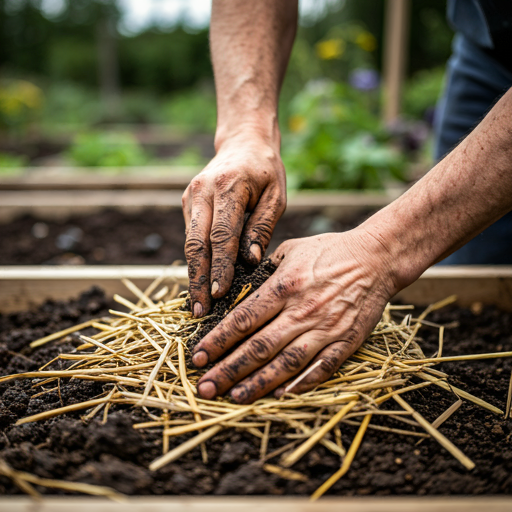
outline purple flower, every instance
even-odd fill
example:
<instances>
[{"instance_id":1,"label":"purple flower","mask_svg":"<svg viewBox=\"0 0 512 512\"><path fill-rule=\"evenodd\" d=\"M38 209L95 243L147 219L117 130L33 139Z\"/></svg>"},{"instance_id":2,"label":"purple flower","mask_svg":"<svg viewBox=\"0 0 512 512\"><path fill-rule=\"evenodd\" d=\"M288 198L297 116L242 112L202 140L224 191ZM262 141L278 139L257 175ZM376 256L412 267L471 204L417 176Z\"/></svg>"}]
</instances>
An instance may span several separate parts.
<instances>
[{"instance_id":1,"label":"purple flower","mask_svg":"<svg viewBox=\"0 0 512 512\"><path fill-rule=\"evenodd\" d=\"M360 68L351 72L349 77L349 81L350 85L356 89L364 91L369 91L378 88L380 80L378 72L372 69L364 69Z\"/></svg>"}]
</instances>

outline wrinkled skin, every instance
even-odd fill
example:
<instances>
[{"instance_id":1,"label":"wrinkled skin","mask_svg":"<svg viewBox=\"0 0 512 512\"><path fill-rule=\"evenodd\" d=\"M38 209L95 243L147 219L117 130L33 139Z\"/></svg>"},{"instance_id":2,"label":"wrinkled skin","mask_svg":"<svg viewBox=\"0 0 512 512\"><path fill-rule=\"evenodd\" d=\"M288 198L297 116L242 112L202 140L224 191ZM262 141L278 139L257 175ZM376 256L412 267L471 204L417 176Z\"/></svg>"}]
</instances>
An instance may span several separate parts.
<instances>
[{"instance_id":1,"label":"wrinkled skin","mask_svg":"<svg viewBox=\"0 0 512 512\"><path fill-rule=\"evenodd\" d=\"M182 202L187 231L185 250L189 274L189 288L194 316L201 317L210 311L211 297L220 298L226 294L233 280L234 266L239 250L246 261L255 265L260 262L267 248L276 223L286 207L286 181L284 167L278 152L270 145L254 137L232 137L218 150L217 154L203 171L191 181L183 196ZM244 224L247 211L250 215Z\"/></svg>"},{"instance_id":2,"label":"wrinkled skin","mask_svg":"<svg viewBox=\"0 0 512 512\"><path fill-rule=\"evenodd\" d=\"M211 399L230 390L232 399L239 403L250 403L280 386L274 393L279 397L285 392L301 393L309 390L328 379L339 367L362 343L380 319L385 306L397 288L393 281L392 266L389 254L379 241L363 228L359 227L347 233L323 235L287 241L270 257L278 267L275 273L252 295L240 304L215 327L195 348L193 362L198 368L214 362L233 346L244 340L235 350L206 373L198 383L198 392L204 398Z\"/></svg>"}]
</instances>

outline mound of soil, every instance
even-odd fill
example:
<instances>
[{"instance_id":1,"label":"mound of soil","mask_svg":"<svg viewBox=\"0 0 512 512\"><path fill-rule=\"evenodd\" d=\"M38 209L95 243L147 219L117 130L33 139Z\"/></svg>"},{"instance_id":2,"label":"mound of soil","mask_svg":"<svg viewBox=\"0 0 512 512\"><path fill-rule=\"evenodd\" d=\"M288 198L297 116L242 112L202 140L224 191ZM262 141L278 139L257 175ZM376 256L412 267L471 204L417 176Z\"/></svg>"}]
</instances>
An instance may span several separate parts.
<instances>
[{"instance_id":1,"label":"mound of soil","mask_svg":"<svg viewBox=\"0 0 512 512\"><path fill-rule=\"evenodd\" d=\"M340 466L340 459L319 444L292 468L309 477L306 482L290 481L264 471L259 463L259 439L246 432L229 430L221 432L207 443L209 462L203 465L199 448L156 472L148 471L148 464L162 453L161 436L159 429L133 430L133 423L148 420L140 410L126 407L112 407L107 424L102 424L99 417L85 423L78 412L40 422L14 426L17 419L46 410L92 398L103 391L103 383L61 380L60 389L36 397L42 388L34 388L30 380L6 382L0 386L0 456L15 469L31 472L41 476L110 486L126 494L309 495ZM463 406L439 429L477 464L473 471L467 471L434 440L426 439L418 446L416 438L369 429L349 472L330 491L331 495L512 494L512 423L465 401ZM34 370L60 353L72 350L79 343L74 335L31 351L28 346L31 340L104 313L109 305L100 292L94 289L75 300L67 302L49 302L34 311L0 316L0 373L5 374ZM431 321L447 323L457 321L461 327L445 330L445 355L512 350L512 315L487 306L477 315L466 309L451 307L431 315ZM446 363L438 367L452 376L451 382L499 407L504 409L512 365L510 358L485 361ZM431 422L457 399L453 394L432 386L405 395L405 399ZM437 350L437 330L423 328L423 350L428 356ZM0 494L19 494L19 489L8 479L0 476ZM290 442L281 435L274 435L269 442L269 453ZM414 428L391 419L374 417L372 424L379 423L398 428ZM356 431L356 427L342 425L343 443L348 446ZM184 440L171 438L171 448ZM42 493L62 493L54 490L41 488Z\"/></svg>"},{"instance_id":2,"label":"mound of soil","mask_svg":"<svg viewBox=\"0 0 512 512\"><path fill-rule=\"evenodd\" d=\"M169 264L177 260L185 260L183 249L185 241L185 226L181 210L162 211L155 209L150 209L140 213L125 213L115 210L107 210L85 216L72 217L64 222L45 221L29 216L22 217L8 224L0 224L0 265L53 264ZM334 221L317 212L285 215L277 224L269 250L269 254L284 240L327 232L345 231L356 226L368 217L370 213L357 216L344 222Z\"/></svg>"},{"instance_id":3,"label":"mound of soil","mask_svg":"<svg viewBox=\"0 0 512 512\"><path fill-rule=\"evenodd\" d=\"M223 297L219 299L212 299L211 310L207 318L202 323L196 335L190 338L188 345L190 350L223 319L229 312L237 301L246 284L250 283L251 287L243 296L242 299L246 298L257 290L275 271L277 267L266 257L257 267L247 266L242 262L237 262L235 266L235 276L232 284L227 294ZM190 299L185 305L186 310L191 311Z\"/></svg>"}]
</instances>

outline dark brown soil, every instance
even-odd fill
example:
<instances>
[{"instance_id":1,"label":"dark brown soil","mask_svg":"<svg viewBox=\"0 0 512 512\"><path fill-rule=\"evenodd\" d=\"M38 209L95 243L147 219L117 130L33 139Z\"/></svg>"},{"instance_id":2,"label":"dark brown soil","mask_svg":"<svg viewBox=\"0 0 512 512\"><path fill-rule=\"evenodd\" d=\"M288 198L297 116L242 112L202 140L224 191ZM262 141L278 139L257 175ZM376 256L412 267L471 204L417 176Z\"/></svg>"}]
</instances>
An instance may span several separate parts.
<instances>
[{"instance_id":1,"label":"dark brown soil","mask_svg":"<svg viewBox=\"0 0 512 512\"><path fill-rule=\"evenodd\" d=\"M212 307L207 319L202 323L196 335L189 340L189 348L191 349L225 317L237 300L243 290L245 285L250 283L251 287L242 297L244 299L255 291L274 273L277 267L266 257L258 267L252 267L237 261L235 268L235 276L229 292L223 297L216 300L212 299ZM189 311L191 311L189 299L184 307Z\"/></svg>"},{"instance_id":2,"label":"dark brown soil","mask_svg":"<svg viewBox=\"0 0 512 512\"><path fill-rule=\"evenodd\" d=\"M14 426L16 420L27 415L94 397L108 387L96 382L61 381L61 398L56 391L33 399L32 383L27 380L6 383L0 386L0 454L12 467L42 476L106 485L128 494L238 494L309 495L340 466L340 459L318 445L292 468L308 476L308 482L289 481L265 472L258 464L259 440L246 432L224 431L208 442L209 464L203 465L198 449L154 473L148 470L148 464L161 453L161 439L159 431L131 429L131 424L147 419L139 409L113 408L105 426L97 418L85 424L77 413L37 423ZM439 429L476 463L476 470L467 471L434 441L428 439L415 447L417 439L373 430L368 431L350 471L329 492L340 495L512 494L512 423L466 402L457 412ZM34 311L0 316L0 365L2 374L33 370L59 353L71 350L78 343L74 337L31 351L27 345L33 339L105 312L108 305L96 289L74 301L47 303ZM512 350L512 315L489 306L477 315L468 310L453 307L432 315L431 320L442 322L460 321L460 327L445 331L445 355ZM440 368L453 376L451 382L504 409L512 364L510 358L475 362L444 363ZM455 401L455 396L432 386L407 395L406 400L431 422ZM425 327L423 349L426 354L433 354L437 347L437 331ZM20 492L8 479L0 477L0 494L15 494ZM348 445L355 433L355 427L343 426L343 443ZM289 442L281 436L271 437L269 452ZM381 423L400 428L414 428L389 419L375 419L371 423ZM40 489L50 494L57 491Z\"/></svg>"},{"instance_id":3,"label":"dark brown soil","mask_svg":"<svg viewBox=\"0 0 512 512\"><path fill-rule=\"evenodd\" d=\"M160 211L154 208L137 214L124 213L114 210L107 210L86 216L73 217L64 222L50 221L42 221L31 216L22 217L8 224L0 224L0 265L55 264L169 264L177 260L185 260L183 249L185 241L185 226L181 210ZM369 214L360 215L343 222L332 220L318 213L285 215L278 223L269 249L270 253L282 242L287 239L308 236L329 231L344 231L354 227L367 218Z\"/></svg>"}]
</instances>

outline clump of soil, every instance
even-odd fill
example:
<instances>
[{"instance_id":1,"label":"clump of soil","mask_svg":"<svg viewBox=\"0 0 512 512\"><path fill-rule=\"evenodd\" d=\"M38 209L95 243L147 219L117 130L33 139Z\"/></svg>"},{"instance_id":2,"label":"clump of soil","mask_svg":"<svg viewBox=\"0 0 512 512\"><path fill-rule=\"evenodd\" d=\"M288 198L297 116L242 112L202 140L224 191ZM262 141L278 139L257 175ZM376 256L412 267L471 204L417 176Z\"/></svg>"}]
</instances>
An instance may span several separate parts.
<instances>
[{"instance_id":1,"label":"clump of soil","mask_svg":"<svg viewBox=\"0 0 512 512\"><path fill-rule=\"evenodd\" d=\"M0 224L0 265L50 264L169 264L178 260L186 261L183 249L185 241L185 224L181 210L162 211L157 209L149 209L139 213L125 213L115 210L105 210L92 214L72 217L63 222L42 220L29 215L17 219L7 224ZM369 212L341 221L330 219L319 211L311 213L296 213L283 216L277 224L268 252L273 252L284 240L312 235L330 231L337 232L348 230L358 225L369 216Z\"/></svg>"},{"instance_id":2,"label":"clump of soil","mask_svg":"<svg viewBox=\"0 0 512 512\"><path fill-rule=\"evenodd\" d=\"M105 425L99 417L87 422L81 419L82 411L39 422L15 426L16 420L22 417L95 397L110 385L91 381L62 380L58 389L36 397L42 389L29 380L11 381L0 385L0 456L15 469L31 472L42 476L109 486L128 494L208 494L309 495L340 467L340 459L320 445L316 446L292 468L309 477L307 482L290 481L264 471L258 460L260 439L245 431L224 430L207 443L209 462L203 465L199 448L155 472L148 471L148 464L162 453L161 433L159 429L133 430L132 424L148 420L142 409L113 406ZM512 494L512 422L465 401L463 406L439 430L476 463L474 471L467 471L433 439L426 439L418 446L416 438L369 429L350 470L328 493L339 495ZM71 351L78 341L74 335L33 350L27 346L34 339L93 317L105 314L109 304L98 290L92 290L78 299L67 302L49 302L32 311L0 316L0 374L6 374L34 370L60 353ZM445 330L444 354L453 355L512 350L512 314L488 306L478 315L466 309L451 307L433 314L429 319L442 323L460 322L460 327ZM437 367L451 376L450 382L504 409L512 366L511 359L490 360L441 364ZM403 396L431 423L457 399L453 394L432 386ZM421 331L424 341L421 345L427 356L437 351L438 334L436 329L426 327ZM269 441L268 454L290 442L283 431L273 433ZM413 426L384 417L374 416L371 424L416 430ZM0 494L20 494L19 490L8 478L0 477ZM342 443L348 447L358 427L342 424ZM62 495L62 491L40 488L43 493ZM170 449L185 439L171 437ZM49 383L44 389L56 388L56 383ZM391 401L384 406L391 408L398 407Z\"/></svg>"},{"instance_id":3,"label":"clump of soil","mask_svg":"<svg viewBox=\"0 0 512 512\"><path fill-rule=\"evenodd\" d=\"M188 345L190 350L225 317L237 300L246 285L251 285L248 291L243 297L244 299L253 293L274 273L277 268L275 264L267 257L256 267L247 265L240 261L235 264L235 270L233 282L229 291L224 297L212 300L211 310L208 316L202 323L196 335L189 340ZM186 310L191 311L191 307L190 300L188 300L185 306Z\"/></svg>"}]
</instances>

